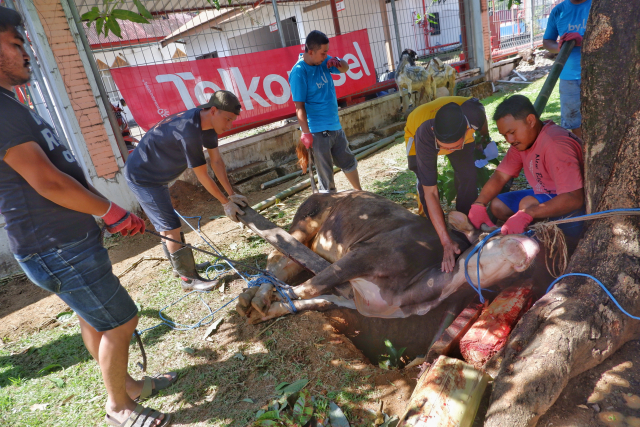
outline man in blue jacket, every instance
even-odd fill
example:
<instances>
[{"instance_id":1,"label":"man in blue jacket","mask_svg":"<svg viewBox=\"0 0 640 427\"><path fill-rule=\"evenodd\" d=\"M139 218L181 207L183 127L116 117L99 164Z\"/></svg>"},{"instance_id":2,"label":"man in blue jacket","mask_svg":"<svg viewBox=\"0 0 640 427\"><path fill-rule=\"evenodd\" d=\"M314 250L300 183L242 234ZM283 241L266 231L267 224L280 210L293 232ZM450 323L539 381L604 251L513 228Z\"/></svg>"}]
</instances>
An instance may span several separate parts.
<instances>
[{"instance_id":1,"label":"man in blue jacket","mask_svg":"<svg viewBox=\"0 0 640 427\"><path fill-rule=\"evenodd\" d=\"M340 74L349 70L349 64L341 58L328 56L329 40L324 33L314 30L308 34L305 44L305 52L291 70L289 80L296 109L296 113L302 131L301 142L307 149L312 149L319 179L319 192L324 193L336 191L334 182L332 158L336 166L341 168L354 189L361 190L357 168L357 161L349 148L348 141L339 121L337 99L332 74Z\"/></svg>"},{"instance_id":2,"label":"man in blue jacket","mask_svg":"<svg viewBox=\"0 0 640 427\"><path fill-rule=\"evenodd\" d=\"M581 116L580 105L581 67L580 63L582 38L585 32L591 5L591 0L565 0L553 8L549 17L545 33L543 37L543 46L551 52L559 52L563 42L575 40L575 45L561 73L559 85L561 109L561 127L570 130L577 136L581 138Z\"/></svg>"}]
</instances>

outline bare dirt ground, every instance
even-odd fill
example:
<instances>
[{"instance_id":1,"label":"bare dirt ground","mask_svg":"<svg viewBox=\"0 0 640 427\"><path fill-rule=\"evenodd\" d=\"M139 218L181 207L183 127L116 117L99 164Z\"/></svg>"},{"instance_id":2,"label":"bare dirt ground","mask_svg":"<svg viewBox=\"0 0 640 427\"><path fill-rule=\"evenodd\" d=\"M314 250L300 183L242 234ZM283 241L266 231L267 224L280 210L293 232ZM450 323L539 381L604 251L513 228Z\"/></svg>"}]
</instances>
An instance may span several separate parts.
<instances>
[{"instance_id":1,"label":"bare dirt ground","mask_svg":"<svg viewBox=\"0 0 640 427\"><path fill-rule=\"evenodd\" d=\"M385 413L400 416L415 385L416 370L385 371L372 364L349 338L337 332L334 315L310 312L259 325L246 325L231 304L223 311L225 321L211 341L202 341L203 328L186 332L172 332L165 328L154 329L143 336L150 358L150 372L160 371L169 366L178 370L181 379L166 396L155 399L154 404L175 414L175 425L246 425L259 408L264 406L273 397L273 384L283 380L308 379L311 395L323 395L338 402L354 425L371 425L373 412L381 399L385 404ZM540 422L539 426L640 426L640 342L631 342L600 366L573 379L550 411ZM157 310L182 295L170 277L168 262L155 260L142 261L130 271L122 273L143 257L162 258L162 252L158 239L150 234L133 238L110 238L107 242L115 273L136 301L142 301L141 328L158 323ZM0 286L0 336L5 347L27 336L61 326L54 317L67 309L58 298L38 289L25 278L20 278ZM221 206L204 190L179 182L171 190L176 209L185 216L202 215L202 229L225 254L246 262L263 264L270 247L226 218L208 219L223 214ZM415 212L416 203L408 194L412 184L407 182L402 144L396 144L360 162L359 170L364 189L379 191ZM283 227L290 222L296 207L311 193L307 190L264 212L266 216ZM231 276L224 291L207 294L206 301L216 308L241 292L243 282ZM204 313L197 300L187 300L177 313L192 321ZM289 182L272 189L247 195L252 205L294 184ZM343 174L338 174L335 181L339 189L349 188ZM174 346L184 344L194 349L194 353L175 352ZM202 244L194 232L187 232L187 242L194 244ZM139 351L132 347L131 360L138 361ZM77 411L92 410L90 405Z\"/></svg>"}]
</instances>

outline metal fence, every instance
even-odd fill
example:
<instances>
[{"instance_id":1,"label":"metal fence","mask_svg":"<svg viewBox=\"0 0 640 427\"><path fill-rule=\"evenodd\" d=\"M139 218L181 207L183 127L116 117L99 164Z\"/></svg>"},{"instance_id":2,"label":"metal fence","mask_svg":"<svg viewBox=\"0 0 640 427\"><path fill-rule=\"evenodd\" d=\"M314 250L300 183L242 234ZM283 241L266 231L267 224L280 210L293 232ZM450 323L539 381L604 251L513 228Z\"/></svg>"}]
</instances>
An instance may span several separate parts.
<instances>
[{"instance_id":1,"label":"metal fence","mask_svg":"<svg viewBox=\"0 0 640 427\"><path fill-rule=\"evenodd\" d=\"M403 49L410 48L417 52L421 59L427 60L435 56L448 63L456 63L467 60L469 53L466 48L465 12L462 0L428 0L419 2L401 1L396 2L401 45ZM466 58L463 51L467 54Z\"/></svg>"},{"instance_id":2,"label":"metal fence","mask_svg":"<svg viewBox=\"0 0 640 427\"><path fill-rule=\"evenodd\" d=\"M498 60L528 47L536 47L541 46L549 15L554 6L563 0L525 0L520 5L514 4L509 10L507 0L488 0L490 29L491 33L491 47L492 57L494 61Z\"/></svg>"},{"instance_id":3,"label":"metal fence","mask_svg":"<svg viewBox=\"0 0 640 427\"><path fill-rule=\"evenodd\" d=\"M123 98L110 73L115 68L198 60L209 58L222 58L242 54L266 51L282 47L304 44L306 35L312 30L320 30L330 37L366 29L378 83L388 79L390 71L394 70L399 60L399 49L413 49L422 57L438 56L447 62L457 62L461 60L464 30L464 14L460 0L408 0L395 0L395 6L388 0L350 0L276 1L282 35L278 29L272 0L259 0L254 3L244 3L240 0L235 0L230 4L221 0L221 9L192 7L195 3L208 4L186 0L173 0L166 2L145 2L148 6L163 5L148 10L155 16L150 24L121 23L123 37L96 35L95 26L84 28L110 101L115 105ZM81 15L94 7L102 8L102 0L75 0ZM132 115L127 106L122 106L125 116L132 126L132 135L140 139L144 131L132 122ZM126 0L118 7L136 10L132 0Z\"/></svg>"}]
</instances>

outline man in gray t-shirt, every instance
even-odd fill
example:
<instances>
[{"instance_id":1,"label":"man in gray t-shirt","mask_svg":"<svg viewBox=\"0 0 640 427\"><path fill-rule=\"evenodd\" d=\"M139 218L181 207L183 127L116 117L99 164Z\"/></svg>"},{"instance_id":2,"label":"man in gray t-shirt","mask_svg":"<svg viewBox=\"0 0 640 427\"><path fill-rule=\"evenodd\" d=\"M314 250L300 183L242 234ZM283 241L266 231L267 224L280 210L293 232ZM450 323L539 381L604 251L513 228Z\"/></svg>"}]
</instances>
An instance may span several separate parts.
<instances>
[{"instance_id":1,"label":"man in gray t-shirt","mask_svg":"<svg viewBox=\"0 0 640 427\"><path fill-rule=\"evenodd\" d=\"M182 240L180 220L171 203L168 184L175 180L188 168L192 169L199 181L209 193L222 203L226 215L234 221L238 221L236 215L243 213L238 206L247 206L247 199L243 196L235 193L228 180L226 168L218 149L218 134L229 130L241 111L241 104L233 93L221 90L214 93L207 104L165 118L147 132L128 159L124 169L127 183L157 231L167 237L178 241ZM212 289L218 282L205 280L196 271L206 268L208 263L196 265L191 249L170 241L162 242L165 254L172 264L175 273L182 278L182 286L185 291L195 290L204 291ZM224 195L208 173L204 151L205 147L209 155L213 172L229 196Z\"/></svg>"}]
</instances>

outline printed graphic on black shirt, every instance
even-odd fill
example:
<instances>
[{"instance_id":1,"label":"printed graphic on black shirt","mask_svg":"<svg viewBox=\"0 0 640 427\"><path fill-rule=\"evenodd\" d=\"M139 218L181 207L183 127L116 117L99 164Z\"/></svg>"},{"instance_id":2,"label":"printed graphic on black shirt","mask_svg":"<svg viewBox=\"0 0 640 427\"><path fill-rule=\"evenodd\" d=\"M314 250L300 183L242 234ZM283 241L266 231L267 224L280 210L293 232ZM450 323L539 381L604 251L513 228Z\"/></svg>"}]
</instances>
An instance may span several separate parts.
<instances>
[{"instance_id":1,"label":"printed graphic on black shirt","mask_svg":"<svg viewBox=\"0 0 640 427\"><path fill-rule=\"evenodd\" d=\"M91 230L97 226L92 216L65 208L43 197L20 175L3 161L0 164L0 210L5 218L10 247L13 253L24 255L41 252L63 244L81 239ZM28 142L36 142L53 165L60 171L72 177L85 187L89 188L84 173L74 156L49 124L32 110L18 102L12 93L0 87L0 157L4 158L8 150Z\"/></svg>"}]
</instances>

